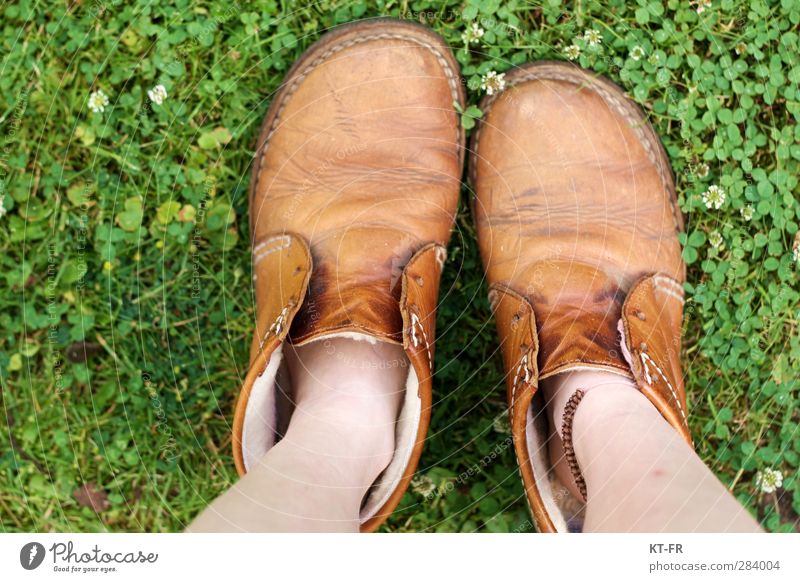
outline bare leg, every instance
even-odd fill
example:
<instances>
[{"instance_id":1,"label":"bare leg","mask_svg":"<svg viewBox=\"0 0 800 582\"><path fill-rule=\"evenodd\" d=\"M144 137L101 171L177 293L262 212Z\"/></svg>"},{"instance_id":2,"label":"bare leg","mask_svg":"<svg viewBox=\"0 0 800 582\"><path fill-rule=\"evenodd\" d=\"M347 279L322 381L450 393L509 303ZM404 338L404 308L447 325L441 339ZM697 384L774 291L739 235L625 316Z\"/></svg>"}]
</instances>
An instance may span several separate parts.
<instances>
[{"instance_id":1,"label":"bare leg","mask_svg":"<svg viewBox=\"0 0 800 582\"><path fill-rule=\"evenodd\" d=\"M569 397L579 388L586 392L573 417L573 447L587 487L585 531L648 532L761 532L759 525L718 480L680 436L661 416L652 404L625 378L606 372L576 372L556 376L543 382L552 424L560 434L563 411ZM558 476L580 498L569 468L562 456L561 440L554 435L551 452Z\"/></svg>"},{"instance_id":2,"label":"bare leg","mask_svg":"<svg viewBox=\"0 0 800 582\"><path fill-rule=\"evenodd\" d=\"M391 460L394 449L394 430L408 371L407 362L401 346L381 342L375 343L338 338L296 348L286 347L286 356L295 396L296 407L284 438L267 453L261 462L207 508L189 527L187 531L253 531L356 532L359 528L359 509L367 490Z\"/></svg>"}]
</instances>

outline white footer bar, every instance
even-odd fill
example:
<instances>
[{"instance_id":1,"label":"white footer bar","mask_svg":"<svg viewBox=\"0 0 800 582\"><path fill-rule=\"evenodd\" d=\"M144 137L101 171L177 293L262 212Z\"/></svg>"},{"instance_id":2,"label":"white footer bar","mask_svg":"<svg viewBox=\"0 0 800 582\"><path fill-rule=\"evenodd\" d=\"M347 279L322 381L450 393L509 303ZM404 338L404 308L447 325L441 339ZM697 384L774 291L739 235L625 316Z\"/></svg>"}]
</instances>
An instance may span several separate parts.
<instances>
[{"instance_id":1,"label":"white footer bar","mask_svg":"<svg viewBox=\"0 0 800 582\"><path fill-rule=\"evenodd\" d=\"M3 580L76 580L88 578L119 581L130 580L187 580L179 576L199 576L198 580L230 582L240 577L257 575L259 580L335 580L403 582L462 580L500 581L521 579L538 580L596 580L598 576L616 581L667 580L748 580L755 581L800 580L800 534L730 535L693 534L567 535L509 534L285 535L273 534L0 534L0 570Z\"/></svg>"}]
</instances>

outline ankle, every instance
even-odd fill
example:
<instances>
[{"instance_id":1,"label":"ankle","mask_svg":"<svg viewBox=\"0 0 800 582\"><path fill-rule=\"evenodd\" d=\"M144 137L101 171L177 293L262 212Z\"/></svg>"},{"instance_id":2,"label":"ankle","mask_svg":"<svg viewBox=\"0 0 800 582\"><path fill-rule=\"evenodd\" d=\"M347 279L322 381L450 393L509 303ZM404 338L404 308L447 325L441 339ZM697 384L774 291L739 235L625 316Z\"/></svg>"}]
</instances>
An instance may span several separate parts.
<instances>
[{"instance_id":1,"label":"ankle","mask_svg":"<svg viewBox=\"0 0 800 582\"><path fill-rule=\"evenodd\" d=\"M399 414L408 370L408 365L402 346L380 342L357 341L345 338L336 338L287 349L287 361L292 382L295 408L285 437L323 458L320 462L335 472L370 479L369 485L390 462L394 454L396 422Z\"/></svg>"},{"instance_id":2,"label":"ankle","mask_svg":"<svg viewBox=\"0 0 800 582\"><path fill-rule=\"evenodd\" d=\"M354 423L344 423L320 413L308 414L303 411L298 415L296 411L290 423L285 437L279 444L293 449L296 460L309 466L319 477L319 482L334 485L368 488L388 465L394 454L395 441L394 426L386 425L382 427L367 427Z\"/></svg>"},{"instance_id":3,"label":"ankle","mask_svg":"<svg viewBox=\"0 0 800 582\"><path fill-rule=\"evenodd\" d=\"M630 394L640 394L632 380L620 375L603 371L576 371L556 375L546 379L542 383L542 387L546 401L551 425L560 436L562 433L564 412L570 400L577 391L583 392L580 409L586 408L583 402L590 394L594 395L592 400L604 400L604 396L612 393L621 395Z\"/></svg>"},{"instance_id":4,"label":"ankle","mask_svg":"<svg viewBox=\"0 0 800 582\"><path fill-rule=\"evenodd\" d=\"M647 397L638 390L623 386L610 386L601 391L597 390L586 393L577 409L573 418L572 429L576 449L581 449L580 443L588 442L600 431L604 432L622 425L650 426L654 423L666 425L666 422Z\"/></svg>"},{"instance_id":5,"label":"ankle","mask_svg":"<svg viewBox=\"0 0 800 582\"><path fill-rule=\"evenodd\" d=\"M549 445L550 459L558 479L568 488L575 498L586 500L586 485L581 473L582 458L579 440L583 438L587 427L595 427L598 413L594 412L586 413L586 408L595 408L595 402L604 407L607 400L627 402L627 397L640 395L632 381L621 375L603 371L575 371L561 374L545 379L542 384L551 430ZM612 403L610 410L615 410Z\"/></svg>"},{"instance_id":6,"label":"ankle","mask_svg":"<svg viewBox=\"0 0 800 582\"><path fill-rule=\"evenodd\" d=\"M381 442L394 438L395 426L399 411L393 400L389 402L381 402L374 396L359 395L344 391L298 400L290 424L290 429L293 424L315 432L323 432L351 442L355 449L365 449L374 448L372 441Z\"/></svg>"}]
</instances>

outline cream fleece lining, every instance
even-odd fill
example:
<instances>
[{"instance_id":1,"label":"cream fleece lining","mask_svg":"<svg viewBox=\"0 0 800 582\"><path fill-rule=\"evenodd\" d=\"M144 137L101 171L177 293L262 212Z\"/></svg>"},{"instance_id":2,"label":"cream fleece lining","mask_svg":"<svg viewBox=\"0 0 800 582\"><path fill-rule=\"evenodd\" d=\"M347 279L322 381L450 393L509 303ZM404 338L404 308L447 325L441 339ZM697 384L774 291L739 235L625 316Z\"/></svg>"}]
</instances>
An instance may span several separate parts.
<instances>
[{"instance_id":1,"label":"cream fleece lining","mask_svg":"<svg viewBox=\"0 0 800 582\"><path fill-rule=\"evenodd\" d=\"M282 344L272 354L264 372L254 383L246 407L242 436L243 458L245 470L262 458L277 442L277 427L281 425L278 418L277 396L276 392L278 388L276 378L283 359ZM413 367L410 363L403 403L395 428L395 452L390 463L373 485L362 506L360 517L361 524L366 522L378 512L397 487L406 469L415 444L421 416L421 399L419 395L419 380ZM316 338L312 341L322 341L337 338L345 338L372 343L378 341L375 337L357 333L339 333Z\"/></svg>"},{"instance_id":2,"label":"cream fleece lining","mask_svg":"<svg viewBox=\"0 0 800 582\"><path fill-rule=\"evenodd\" d=\"M544 407L540 408L540 412L535 419L533 415L534 402L532 402L527 411L526 430L526 441L537 488L547 511L557 531L563 533L568 531L566 519L556 499L551 482L551 469L547 439L548 424Z\"/></svg>"}]
</instances>

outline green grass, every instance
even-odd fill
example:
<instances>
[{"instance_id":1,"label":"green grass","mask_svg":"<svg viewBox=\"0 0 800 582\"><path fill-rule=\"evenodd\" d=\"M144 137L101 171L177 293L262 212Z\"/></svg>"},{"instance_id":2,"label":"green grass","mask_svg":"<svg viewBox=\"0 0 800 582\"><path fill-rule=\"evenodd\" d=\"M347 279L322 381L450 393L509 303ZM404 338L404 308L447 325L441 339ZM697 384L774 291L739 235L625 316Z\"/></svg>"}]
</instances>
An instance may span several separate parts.
<instances>
[{"instance_id":1,"label":"green grass","mask_svg":"<svg viewBox=\"0 0 800 582\"><path fill-rule=\"evenodd\" d=\"M253 319L246 192L257 131L272 94L296 57L326 30L339 23L383 14L427 23L452 43L474 104L479 101L482 75L535 59L568 59L615 79L646 110L670 153L686 223L685 256L689 265L684 362L693 433L701 456L770 531L797 530L800 507L798 406L800 361L798 263L793 256L799 222L800 118L800 2L714 0L700 15L689 1L577 2L562 10L557 2L443 1L299 4L271 1L82 2L8 2L0 20L3 55L0 79L0 194L6 213L0 220L0 375L4 419L0 441L0 522L4 531L177 531L236 478L230 451L231 410L245 370ZM501 365L465 193L443 286L436 359L435 410L419 479L385 529L396 531L529 531L531 527L511 448L501 420L505 408ZM758 470L781 470L784 486L766 494L755 484ZM98 489L97 511L76 502L75 491L88 482ZM717 183L727 194L719 210L705 207L702 194ZM98 88L110 98L104 113L91 113L86 100ZM475 21L486 33L466 50L462 33ZM160 82L170 95L162 105L151 105L146 93ZM594 47L586 30L597 30L602 41ZM424 496L425 485L439 488L441 494Z\"/></svg>"}]
</instances>

